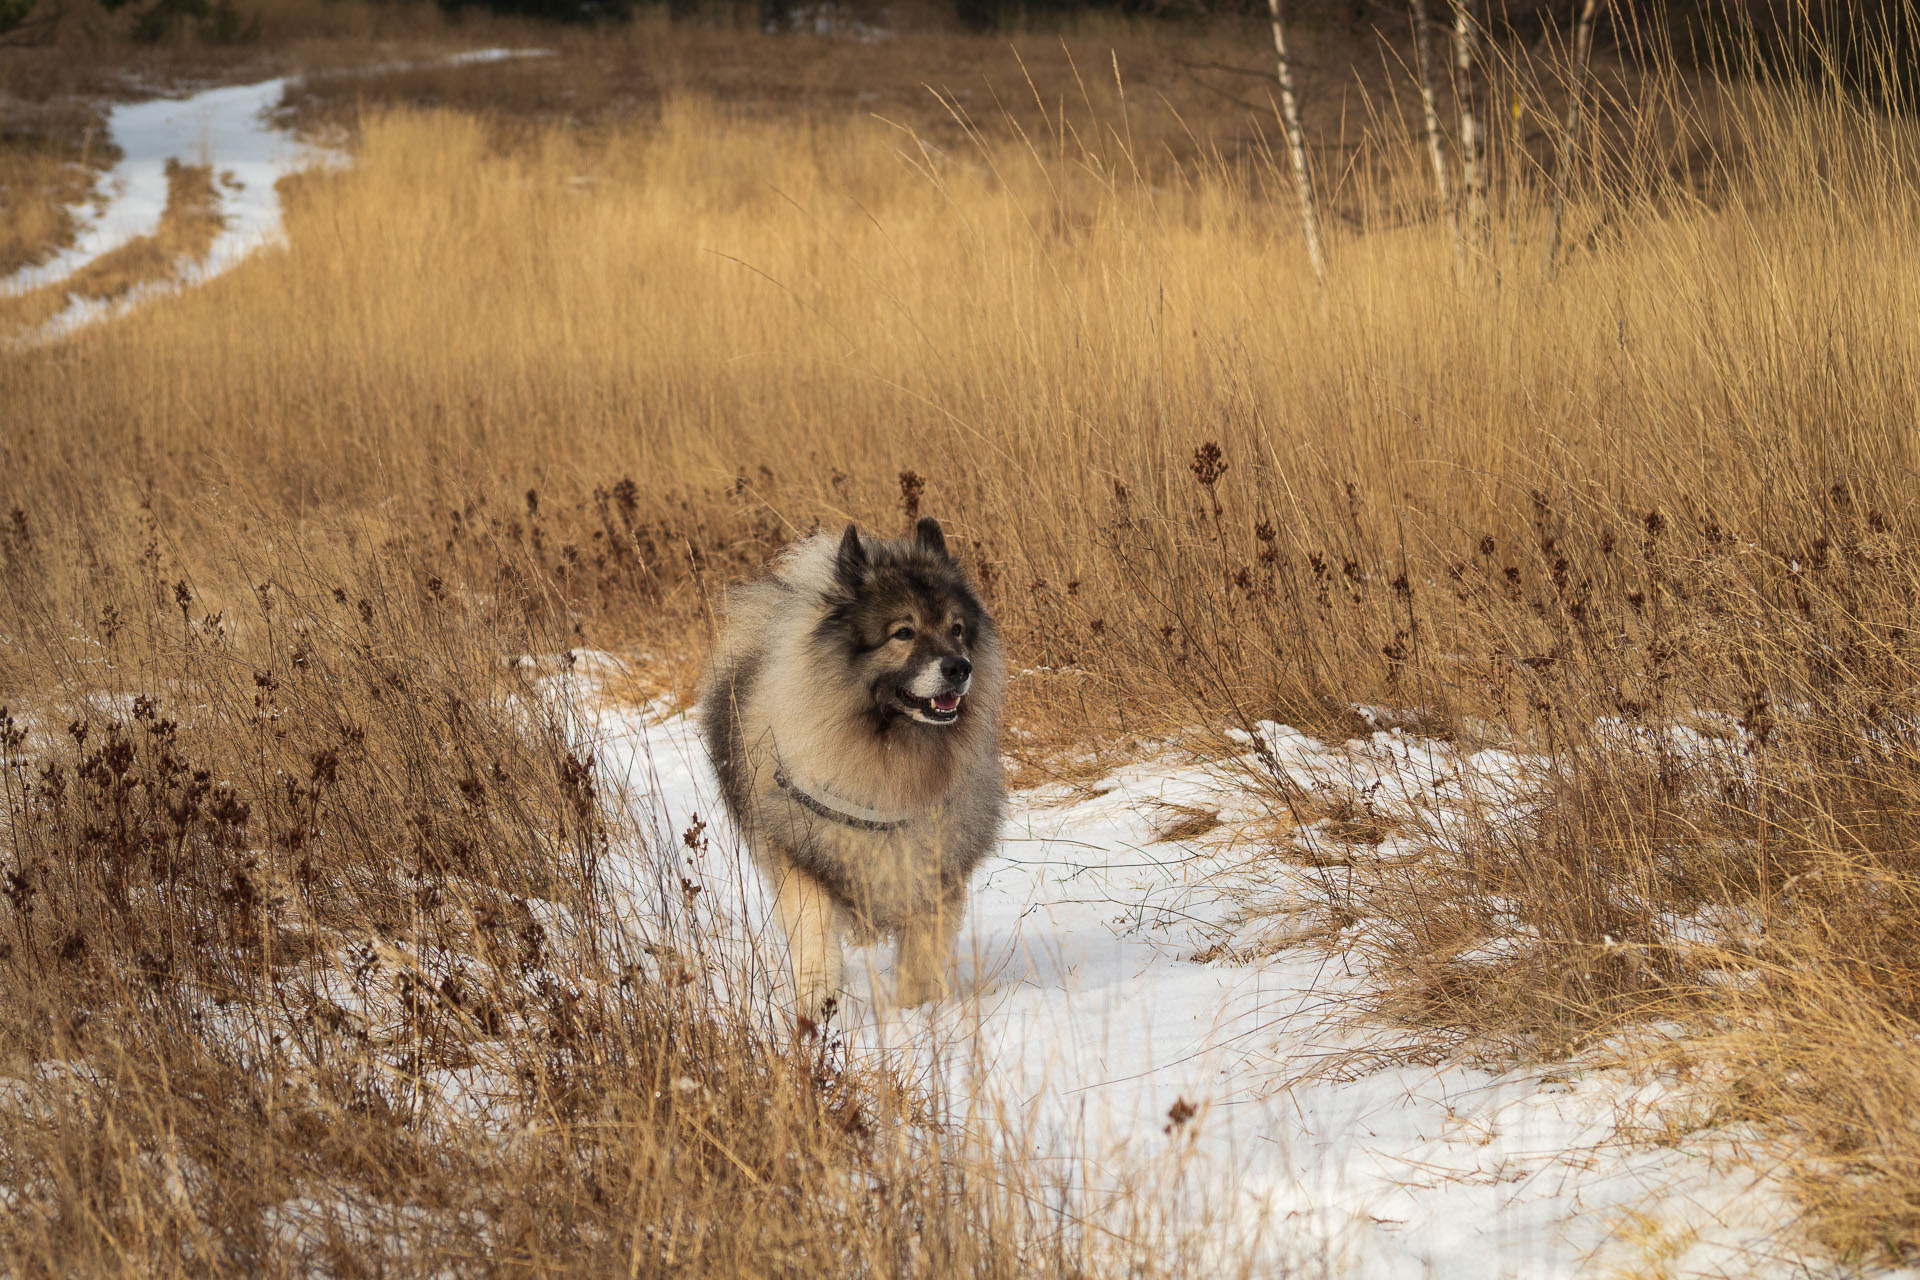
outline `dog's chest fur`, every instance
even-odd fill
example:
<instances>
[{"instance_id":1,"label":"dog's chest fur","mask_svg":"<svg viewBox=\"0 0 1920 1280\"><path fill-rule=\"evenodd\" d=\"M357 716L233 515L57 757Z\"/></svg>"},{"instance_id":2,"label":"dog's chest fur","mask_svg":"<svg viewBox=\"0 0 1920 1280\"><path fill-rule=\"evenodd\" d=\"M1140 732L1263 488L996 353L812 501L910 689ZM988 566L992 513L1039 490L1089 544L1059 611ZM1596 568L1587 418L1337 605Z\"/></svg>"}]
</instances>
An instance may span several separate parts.
<instances>
[{"instance_id":1,"label":"dog's chest fur","mask_svg":"<svg viewBox=\"0 0 1920 1280\"><path fill-rule=\"evenodd\" d=\"M833 537L809 538L782 555L765 575L736 588L701 698L701 727L728 805L761 869L777 888L796 869L814 881L859 932L898 932L916 916L957 908L970 874L998 841L1005 801L998 737L1005 668L992 622L964 584L935 527L928 542L870 544L871 562L852 583L842 574ZM861 630L864 614L893 616L894 605L877 602L905 580L920 584L908 605L927 627L962 616L972 675L958 719L926 725L877 695L900 678L884 639L877 644ZM925 592L955 601L950 612L927 605Z\"/></svg>"},{"instance_id":2,"label":"dog's chest fur","mask_svg":"<svg viewBox=\"0 0 1920 1280\"><path fill-rule=\"evenodd\" d=\"M997 756L991 758L991 770L956 771L940 798L907 814L897 828L874 830L816 812L796 797L793 790L821 772L812 760L786 749L746 669L715 686L730 690L732 696L709 707L705 728L732 810L764 872L776 877L790 865L815 878L855 924L876 932L893 932L912 916L934 908L959 892L997 836L1004 799ZM837 794L822 792L822 807L833 808ZM783 787L777 779L790 773L789 786Z\"/></svg>"}]
</instances>

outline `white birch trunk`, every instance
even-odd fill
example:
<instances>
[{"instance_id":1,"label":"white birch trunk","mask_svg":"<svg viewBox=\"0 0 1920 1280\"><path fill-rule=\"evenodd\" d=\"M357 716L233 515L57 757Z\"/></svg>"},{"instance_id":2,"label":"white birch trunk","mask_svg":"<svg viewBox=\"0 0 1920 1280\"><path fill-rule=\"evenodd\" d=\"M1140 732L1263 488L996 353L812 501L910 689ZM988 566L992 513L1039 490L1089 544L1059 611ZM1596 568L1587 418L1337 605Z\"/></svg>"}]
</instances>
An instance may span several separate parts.
<instances>
[{"instance_id":1,"label":"white birch trunk","mask_svg":"<svg viewBox=\"0 0 1920 1280\"><path fill-rule=\"evenodd\" d=\"M1452 0L1454 13L1453 53L1460 118L1459 134L1469 230L1476 243L1484 241L1488 232L1487 181L1483 133L1477 109L1477 71L1481 0Z\"/></svg>"},{"instance_id":2,"label":"white birch trunk","mask_svg":"<svg viewBox=\"0 0 1920 1280\"><path fill-rule=\"evenodd\" d=\"M1415 36L1414 53L1430 160L1433 168L1440 208L1445 219L1453 255L1456 280L1464 280L1466 267L1466 250L1462 240L1458 209L1449 172L1433 77L1433 55L1427 0L1411 0Z\"/></svg>"},{"instance_id":3,"label":"white birch trunk","mask_svg":"<svg viewBox=\"0 0 1920 1280\"><path fill-rule=\"evenodd\" d=\"M1286 133L1309 256L1317 281L1325 284L1326 270L1315 197L1295 90L1290 59L1285 39L1282 0L1268 0L1276 55L1283 127Z\"/></svg>"}]
</instances>

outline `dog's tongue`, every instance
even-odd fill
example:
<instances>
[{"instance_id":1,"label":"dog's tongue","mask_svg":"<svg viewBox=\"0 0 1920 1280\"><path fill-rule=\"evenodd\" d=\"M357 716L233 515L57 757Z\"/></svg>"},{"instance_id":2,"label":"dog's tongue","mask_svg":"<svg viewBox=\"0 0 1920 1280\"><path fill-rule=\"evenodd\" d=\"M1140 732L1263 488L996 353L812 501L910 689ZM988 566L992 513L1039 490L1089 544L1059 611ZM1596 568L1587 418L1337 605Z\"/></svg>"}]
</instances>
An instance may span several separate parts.
<instances>
[{"instance_id":1,"label":"dog's tongue","mask_svg":"<svg viewBox=\"0 0 1920 1280\"><path fill-rule=\"evenodd\" d=\"M943 713L951 712L957 709L962 697L956 693L940 695L931 699L932 706L937 710Z\"/></svg>"}]
</instances>

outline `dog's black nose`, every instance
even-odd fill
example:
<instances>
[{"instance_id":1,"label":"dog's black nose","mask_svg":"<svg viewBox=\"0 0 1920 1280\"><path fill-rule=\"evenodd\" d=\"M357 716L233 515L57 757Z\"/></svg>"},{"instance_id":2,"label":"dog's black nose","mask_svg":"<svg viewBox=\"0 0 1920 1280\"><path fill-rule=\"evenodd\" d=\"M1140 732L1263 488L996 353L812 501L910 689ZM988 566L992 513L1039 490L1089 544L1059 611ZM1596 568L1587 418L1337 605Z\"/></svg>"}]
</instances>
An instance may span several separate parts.
<instances>
[{"instance_id":1,"label":"dog's black nose","mask_svg":"<svg viewBox=\"0 0 1920 1280\"><path fill-rule=\"evenodd\" d=\"M948 681L957 684L970 678L972 668L969 660L963 657L946 657L941 660L940 670L943 677Z\"/></svg>"}]
</instances>

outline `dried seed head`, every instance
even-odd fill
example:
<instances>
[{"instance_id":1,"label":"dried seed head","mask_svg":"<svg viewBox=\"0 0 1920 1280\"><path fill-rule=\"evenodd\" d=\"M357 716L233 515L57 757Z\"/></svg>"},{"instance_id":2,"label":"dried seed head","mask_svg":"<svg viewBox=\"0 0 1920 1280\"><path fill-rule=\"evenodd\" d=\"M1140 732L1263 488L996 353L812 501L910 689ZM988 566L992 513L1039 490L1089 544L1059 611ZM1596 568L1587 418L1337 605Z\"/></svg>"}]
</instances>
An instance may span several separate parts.
<instances>
[{"instance_id":1,"label":"dried seed head","mask_svg":"<svg viewBox=\"0 0 1920 1280\"><path fill-rule=\"evenodd\" d=\"M611 495L623 519L631 526L637 512L639 486L629 477L623 477L613 487Z\"/></svg>"},{"instance_id":2,"label":"dried seed head","mask_svg":"<svg viewBox=\"0 0 1920 1280\"><path fill-rule=\"evenodd\" d=\"M927 481L912 469L900 471L898 478L901 496L901 504L907 519L912 520L918 517L920 510L920 502Z\"/></svg>"},{"instance_id":3,"label":"dried seed head","mask_svg":"<svg viewBox=\"0 0 1920 1280\"><path fill-rule=\"evenodd\" d=\"M1196 448L1189 469L1203 488L1211 493L1230 465L1224 458L1222 449L1216 442L1209 440Z\"/></svg>"}]
</instances>

